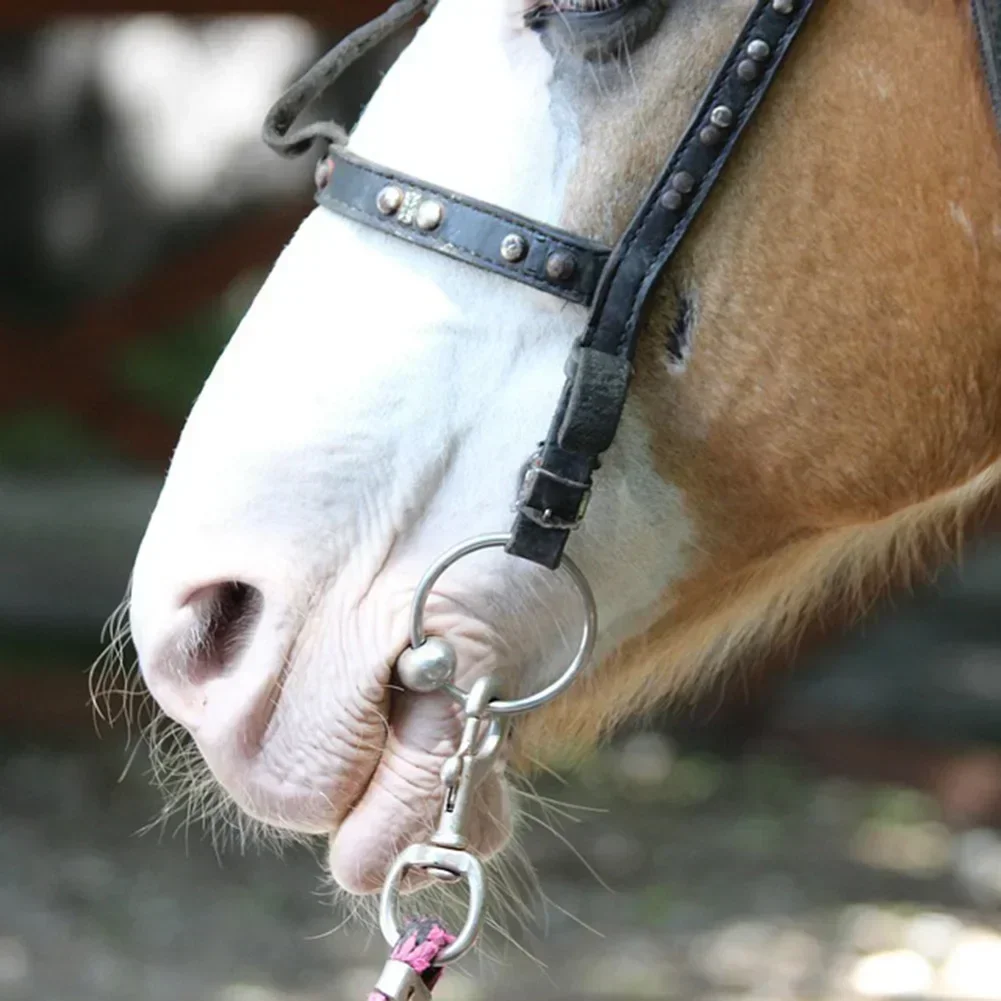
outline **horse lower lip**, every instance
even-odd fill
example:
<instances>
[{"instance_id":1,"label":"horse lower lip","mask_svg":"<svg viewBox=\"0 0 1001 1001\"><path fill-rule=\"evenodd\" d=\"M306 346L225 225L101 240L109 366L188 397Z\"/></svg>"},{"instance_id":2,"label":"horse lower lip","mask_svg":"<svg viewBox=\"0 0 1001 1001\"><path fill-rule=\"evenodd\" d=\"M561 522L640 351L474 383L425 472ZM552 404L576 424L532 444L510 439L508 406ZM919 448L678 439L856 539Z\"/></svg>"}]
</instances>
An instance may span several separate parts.
<instances>
[{"instance_id":1,"label":"horse lower lip","mask_svg":"<svg viewBox=\"0 0 1001 1001\"><path fill-rule=\"evenodd\" d=\"M381 889L390 865L399 853L411 844L426 842L437 818L439 798L425 790L412 799L412 809L404 808L391 791L372 784L329 840L329 870L336 882L347 891L360 895L377 893ZM510 835L510 806L506 786L495 772L484 778L479 794L479 807L470 816L470 847L478 856L487 857L504 846ZM417 874L422 883L438 873ZM433 800L434 811L427 810L428 800ZM442 874L447 881L452 874ZM417 888L412 882L407 888Z\"/></svg>"}]
</instances>

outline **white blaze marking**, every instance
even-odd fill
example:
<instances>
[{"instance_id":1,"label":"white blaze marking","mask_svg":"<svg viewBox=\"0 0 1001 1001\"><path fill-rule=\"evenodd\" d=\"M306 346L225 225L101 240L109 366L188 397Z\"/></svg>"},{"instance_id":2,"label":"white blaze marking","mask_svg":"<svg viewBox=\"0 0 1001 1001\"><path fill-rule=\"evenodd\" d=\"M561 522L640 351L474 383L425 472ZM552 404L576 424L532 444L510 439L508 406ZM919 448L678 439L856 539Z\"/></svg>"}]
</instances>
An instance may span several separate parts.
<instances>
[{"instance_id":1,"label":"white blaze marking","mask_svg":"<svg viewBox=\"0 0 1001 1001\"><path fill-rule=\"evenodd\" d=\"M404 606L414 579L442 550L476 533L503 531L510 525L517 473L546 431L563 383L563 363L587 316L583 309L316 209L288 246L222 357L191 414L135 567L133 624L145 671L186 586L208 580L244 580L262 589L266 611L257 632L303 629L311 641L293 648L294 663L241 663L202 688L200 731L205 757L228 768L241 752L223 738L278 670L286 671L267 760L257 764L271 775L295 774L299 788L336 791L353 722L345 713L388 654L388 624ZM352 138L352 150L387 166L551 224L560 222L580 139L572 107L552 96L553 60L538 35L522 27L521 0L444 0L385 78ZM603 628L602 652L648 623L662 591L681 571L689 531L678 493L657 476L650 451L650 431L629 412L605 461L585 527L570 546L596 591ZM536 688L576 643L574 592L544 576L522 562L497 554L487 573L460 568L446 579L461 608L504 626L501 638L523 652L523 688ZM280 648L259 635L254 650ZM159 678L164 693L177 680Z\"/></svg>"}]
</instances>

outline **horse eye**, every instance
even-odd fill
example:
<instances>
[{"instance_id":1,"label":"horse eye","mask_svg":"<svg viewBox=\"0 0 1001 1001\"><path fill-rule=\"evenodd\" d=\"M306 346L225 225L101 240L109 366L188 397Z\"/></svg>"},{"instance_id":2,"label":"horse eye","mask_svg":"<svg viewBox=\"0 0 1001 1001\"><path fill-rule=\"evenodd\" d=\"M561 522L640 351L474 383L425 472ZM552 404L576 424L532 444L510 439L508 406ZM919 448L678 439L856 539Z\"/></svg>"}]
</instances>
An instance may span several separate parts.
<instances>
[{"instance_id":1,"label":"horse eye","mask_svg":"<svg viewBox=\"0 0 1001 1001\"><path fill-rule=\"evenodd\" d=\"M570 48L590 60L618 59L625 52L634 50L656 31L670 0L533 0L525 15L525 24L532 29L558 32Z\"/></svg>"}]
</instances>

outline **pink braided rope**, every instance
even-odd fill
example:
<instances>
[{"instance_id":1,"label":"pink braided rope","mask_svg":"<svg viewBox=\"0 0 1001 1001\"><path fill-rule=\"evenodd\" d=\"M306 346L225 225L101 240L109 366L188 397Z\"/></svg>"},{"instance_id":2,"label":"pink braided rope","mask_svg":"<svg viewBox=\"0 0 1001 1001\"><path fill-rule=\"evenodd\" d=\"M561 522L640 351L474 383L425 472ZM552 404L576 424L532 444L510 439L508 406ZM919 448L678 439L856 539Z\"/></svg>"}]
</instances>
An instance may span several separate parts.
<instances>
[{"instance_id":1,"label":"pink braided rope","mask_svg":"<svg viewBox=\"0 0 1001 1001\"><path fill-rule=\"evenodd\" d=\"M406 963L419 975L430 990L437 982L443 971L442 967L434 965L434 961L443 950L455 940L455 936L451 935L441 924L432 919L422 918L409 922L393 951L390 958ZM367 1001L389 1001L381 991L373 991Z\"/></svg>"}]
</instances>

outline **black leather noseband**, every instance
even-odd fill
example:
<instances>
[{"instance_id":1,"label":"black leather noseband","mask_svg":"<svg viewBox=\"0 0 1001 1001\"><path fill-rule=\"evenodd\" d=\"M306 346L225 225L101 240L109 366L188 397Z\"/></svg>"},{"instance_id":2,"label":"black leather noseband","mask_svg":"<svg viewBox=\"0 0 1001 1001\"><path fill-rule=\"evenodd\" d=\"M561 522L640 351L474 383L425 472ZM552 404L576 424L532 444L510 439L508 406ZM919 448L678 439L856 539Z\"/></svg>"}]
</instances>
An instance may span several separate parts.
<instances>
[{"instance_id":1,"label":"black leather noseband","mask_svg":"<svg viewBox=\"0 0 1001 1001\"><path fill-rule=\"evenodd\" d=\"M330 145L316 172L319 205L404 240L590 308L587 325L568 362L567 379L547 437L530 460L518 494L509 552L551 568L558 567L570 532L582 522L595 471L620 425L648 297L685 237L814 6L816 0L757 0L735 43L707 89L684 134L614 249L383 167L347 152L347 132L334 122L321 122L290 131L298 115L364 53L434 6L435 0L398 0L386 12L346 38L283 95L265 119L264 141L285 156L303 155L318 138ZM1001 112L1001 0L971 0L995 111Z\"/></svg>"},{"instance_id":2,"label":"black leather noseband","mask_svg":"<svg viewBox=\"0 0 1001 1001\"><path fill-rule=\"evenodd\" d=\"M332 149L318 167L317 202L326 208L415 244L585 306L591 302L610 255L610 248L366 161L342 149Z\"/></svg>"}]
</instances>

